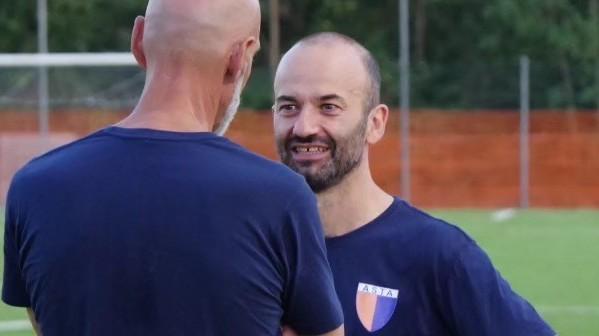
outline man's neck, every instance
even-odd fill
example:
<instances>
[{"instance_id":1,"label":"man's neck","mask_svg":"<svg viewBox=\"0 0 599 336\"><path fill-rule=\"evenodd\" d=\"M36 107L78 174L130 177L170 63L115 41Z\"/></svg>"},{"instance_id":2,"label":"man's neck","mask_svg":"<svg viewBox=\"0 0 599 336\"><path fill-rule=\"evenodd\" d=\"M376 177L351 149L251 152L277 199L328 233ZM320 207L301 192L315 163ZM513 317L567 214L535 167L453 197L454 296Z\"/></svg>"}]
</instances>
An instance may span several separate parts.
<instances>
[{"instance_id":1,"label":"man's neck","mask_svg":"<svg viewBox=\"0 0 599 336\"><path fill-rule=\"evenodd\" d=\"M369 223L375 219L387 209L393 203L393 197L379 187L372 178L367 162L365 162L348 174L341 183L321 193L317 194L320 215L324 227L325 235L329 237L341 236L355 230L360 227Z\"/></svg>"},{"instance_id":2,"label":"man's neck","mask_svg":"<svg viewBox=\"0 0 599 336\"><path fill-rule=\"evenodd\" d=\"M153 74L148 76L147 82L139 102L129 116L120 122L116 126L128 128L143 128L181 132L209 132L213 130L218 109L219 93L204 83L193 81L184 76L166 76L158 74Z\"/></svg>"}]
</instances>

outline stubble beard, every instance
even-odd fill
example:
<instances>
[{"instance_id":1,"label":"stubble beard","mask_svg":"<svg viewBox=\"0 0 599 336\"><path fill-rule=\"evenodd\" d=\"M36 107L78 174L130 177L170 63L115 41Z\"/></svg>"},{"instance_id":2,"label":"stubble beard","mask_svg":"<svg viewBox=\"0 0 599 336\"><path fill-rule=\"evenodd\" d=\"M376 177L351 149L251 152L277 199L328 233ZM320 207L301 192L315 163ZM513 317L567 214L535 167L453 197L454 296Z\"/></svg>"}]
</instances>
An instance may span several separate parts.
<instances>
[{"instance_id":1,"label":"stubble beard","mask_svg":"<svg viewBox=\"0 0 599 336\"><path fill-rule=\"evenodd\" d=\"M362 159L365 142L365 136L367 123L364 117L360 122L347 136L336 140L329 136L325 138L313 136L305 138L291 137L277 143L278 152L282 162L296 172L302 175L314 193L320 193L326 191L342 182L346 176L354 170L360 163ZM294 161L291 146L292 143L300 143L313 142L316 140L327 144L332 157L320 167L300 165Z\"/></svg>"}]
</instances>

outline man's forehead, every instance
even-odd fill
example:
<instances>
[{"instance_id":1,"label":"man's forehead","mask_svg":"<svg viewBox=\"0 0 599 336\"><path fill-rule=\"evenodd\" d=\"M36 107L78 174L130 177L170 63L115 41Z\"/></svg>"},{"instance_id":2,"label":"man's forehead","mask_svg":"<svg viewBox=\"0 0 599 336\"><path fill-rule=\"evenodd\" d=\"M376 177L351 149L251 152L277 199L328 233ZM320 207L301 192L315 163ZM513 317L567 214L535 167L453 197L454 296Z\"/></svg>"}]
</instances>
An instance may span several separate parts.
<instances>
[{"instance_id":1,"label":"man's forehead","mask_svg":"<svg viewBox=\"0 0 599 336\"><path fill-rule=\"evenodd\" d=\"M282 59L279 70L286 73L290 72L293 73L293 70L302 71L317 71L326 75L338 75L342 73L363 71L363 64L361 58L351 49L346 46L342 46L338 45L327 48L322 44L302 46L301 44L291 49Z\"/></svg>"},{"instance_id":2,"label":"man's forehead","mask_svg":"<svg viewBox=\"0 0 599 336\"><path fill-rule=\"evenodd\" d=\"M333 47L328 49L321 45L309 46L300 46L295 47L286 54L282 60L277 72L275 80L275 90L291 87L321 87L325 90L352 90L356 88L362 88L367 78L364 67L359 56L348 52L347 48Z\"/></svg>"},{"instance_id":3,"label":"man's forehead","mask_svg":"<svg viewBox=\"0 0 599 336\"><path fill-rule=\"evenodd\" d=\"M315 96L333 93L339 94L348 92L364 90L364 84L366 80L363 70L353 67L349 67L346 61L334 62L322 59L327 57L324 55L320 58L312 59L314 58L291 59L286 62L282 63L275 79L275 92L279 93L281 91L298 94Z\"/></svg>"},{"instance_id":4,"label":"man's forehead","mask_svg":"<svg viewBox=\"0 0 599 336\"><path fill-rule=\"evenodd\" d=\"M341 100L350 100L353 98L359 98L364 92L356 85L340 85L317 82L307 81L305 82L291 82L275 87L275 98L278 102L282 100L303 101Z\"/></svg>"}]
</instances>

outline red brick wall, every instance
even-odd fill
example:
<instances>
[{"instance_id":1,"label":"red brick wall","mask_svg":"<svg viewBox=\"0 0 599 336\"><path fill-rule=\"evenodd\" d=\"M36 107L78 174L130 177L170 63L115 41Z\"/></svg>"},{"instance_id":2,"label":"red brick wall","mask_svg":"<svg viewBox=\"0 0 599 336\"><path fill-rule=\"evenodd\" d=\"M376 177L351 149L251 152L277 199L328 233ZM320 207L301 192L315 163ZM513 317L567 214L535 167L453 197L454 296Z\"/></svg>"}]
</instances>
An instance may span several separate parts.
<instances>
[{"instance_id":1,"label":"red brick wall","mask_svg":"<svg viewBox=\"0 0 599 336\"><path fill-rule=\"evenodd\" d=\"M429 207L516 207L519 202L519 117L516 112L504 111L439 111L431 110L412 113L412 135L410 144L412 156L412 201L417 205ZM559 111L536 111L531 117L531 205L537 207L599 207L599 113L570 113ZM376 181L391 193L398 194L400 189L400 145L397 114L393 114L384 139L371 150L371 165ZM229 133L230 137L248 148L276 160L270 113L240 113ZM52 112L50 122L51 132L72 132L81 136L119 120L125 113L87 111L83 112ZM11 138L16 132L35 131L37 127L35 113L0 112L0 138ZM0 167L20 165L22 160L13 159L5 153L17 150L16 144L4 144L0 153ZM9 174L6 167L1 177L0 185L6 185Z\"/></svg>"}]
</instances>

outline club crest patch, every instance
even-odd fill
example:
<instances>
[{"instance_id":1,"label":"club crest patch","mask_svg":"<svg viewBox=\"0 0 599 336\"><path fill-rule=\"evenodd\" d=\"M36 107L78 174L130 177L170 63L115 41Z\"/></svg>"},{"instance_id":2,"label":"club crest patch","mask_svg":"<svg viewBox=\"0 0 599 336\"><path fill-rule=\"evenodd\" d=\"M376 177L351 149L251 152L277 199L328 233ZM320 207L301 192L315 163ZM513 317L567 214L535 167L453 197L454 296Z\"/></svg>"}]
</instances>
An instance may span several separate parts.
<instances>
[{"instance_id":1,"label":"club crest patch","mask_svg":"<svg viewBox=\"0 0 599 336\"><path fill-rule=\"evenodd\" d=\"M370 332L374 332L379 330L385 326L389 321L396 307L398 299L399 290L363 283L359 283L358 285L356 297L356 306L357 314L364 328Z\"/></svg>"}]
</instances>

